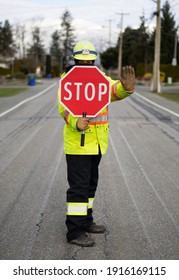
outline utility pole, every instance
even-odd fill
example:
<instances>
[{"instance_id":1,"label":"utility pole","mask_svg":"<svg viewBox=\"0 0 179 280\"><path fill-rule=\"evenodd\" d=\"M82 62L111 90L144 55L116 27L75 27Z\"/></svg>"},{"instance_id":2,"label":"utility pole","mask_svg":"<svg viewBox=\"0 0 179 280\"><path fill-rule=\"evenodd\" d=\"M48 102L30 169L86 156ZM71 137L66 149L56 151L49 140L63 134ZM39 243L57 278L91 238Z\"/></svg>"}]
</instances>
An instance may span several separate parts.
<instances>
[{"instance_id":1,"label":"utility pole","mask_svg":"<svg viewBox=\"0 0 179 280\"><path fill-rule=\"evenodd\" d=\"M176 31L175 38L174 49L174 53L172 61L172 65L175 66L177 65L177 49L178 37L178 33L177 35L178 31ZM177 28L178 30L178 27Z\"/></svg>"},{"instance_id":2,"label":"utility pole","mask_svg":"<svg viewBox=\"0 0 179 280\"><path fill-rule=\"evenodd\" d=\"M156 15L156 26L155 43L155 48L154 61L153 78L153 82L151 87L151 91L156 92L161 92L160 79L160 53L161 35L161 21L160 10L161 12L160 5L160 0L155 1L157 4L157 11L153 14Z\"/></svg>"},{"instance_id":3,"label":"utility pole","mask_svg":"<svg viewBox=\"0 0 179 280\"><path fill-rule=\"evenodd\" d=\"M122 61L122 55L123 39L123 16L126 15L130 15L127 13L116 13L120 15L121 15L120 31L120 38L119 42L118 57L118 77L119 79L121 75Z\"/></svg>"}]
</instances>

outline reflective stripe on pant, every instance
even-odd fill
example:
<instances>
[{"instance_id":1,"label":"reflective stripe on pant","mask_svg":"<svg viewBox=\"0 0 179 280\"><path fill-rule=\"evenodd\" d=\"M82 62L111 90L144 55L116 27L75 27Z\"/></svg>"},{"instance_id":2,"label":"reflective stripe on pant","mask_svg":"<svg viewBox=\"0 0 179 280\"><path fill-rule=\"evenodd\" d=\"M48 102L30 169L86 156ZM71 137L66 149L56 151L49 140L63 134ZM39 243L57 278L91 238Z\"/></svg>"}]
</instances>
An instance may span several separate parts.
<instances>
[{"instance_id":1,"label":"reflective stripe on pant","mask_svg":"<svg viewBox=\"0 0 179 280\"><path fill-rule=\"evenodd\" d=\"M91 225L93 220L92 213L93 203L98 181L98 166L100 162L101 158L101 154L97 155L66 155L67 167L67 176L69 185L69 189L67 191L67 208L66 225L68 230L67 235L67 240L70 241L78 237L87 230L86 229Z\"/></svg>"}]
</instances>

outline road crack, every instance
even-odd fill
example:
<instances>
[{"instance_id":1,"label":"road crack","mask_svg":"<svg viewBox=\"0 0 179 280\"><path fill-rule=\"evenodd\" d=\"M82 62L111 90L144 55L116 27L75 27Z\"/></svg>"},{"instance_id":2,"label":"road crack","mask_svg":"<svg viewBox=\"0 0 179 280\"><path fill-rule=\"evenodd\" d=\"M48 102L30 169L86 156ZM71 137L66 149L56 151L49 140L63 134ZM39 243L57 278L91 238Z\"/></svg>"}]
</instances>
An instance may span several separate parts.
<instances>
[{"instance_id":1,"label":"road crack","mask_svg":"<svg viewBox=\"0 0 179 280\"><path fill-rule=\"evenodd\" d=\"M44 213L40 213L39 221L36 223L37 231L37 233L39 233L41 228L41 224L43 223Z\"/></svg>"}]
</instances>

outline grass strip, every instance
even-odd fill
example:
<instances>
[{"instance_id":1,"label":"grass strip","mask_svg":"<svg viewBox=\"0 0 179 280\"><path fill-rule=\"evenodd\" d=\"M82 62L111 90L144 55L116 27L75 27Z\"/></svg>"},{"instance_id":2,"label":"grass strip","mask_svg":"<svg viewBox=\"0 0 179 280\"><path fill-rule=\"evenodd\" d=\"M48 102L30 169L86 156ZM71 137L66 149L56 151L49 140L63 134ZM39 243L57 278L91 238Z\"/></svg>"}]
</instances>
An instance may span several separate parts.
<instances>
[{"instance_id":1,"label":"grass strip","mask_svg":"<svg viewBox=\"0 0 179 280\"><path fill-rule=\"evenodd\" d=\"M26 88L0 88L0 97L10 97L18 94L28 89Z\"/></svg>"},{"instance_id":2,"label":"grass strip","mask_svg":"<svg viewBox=\"0 0 179 280\"><path fill-rule=\"evenodd\" d=\"M174 101L178 103L179 103L179 93L157 93L159 96L163 97L172 101Z\"/></svg>"}]
</instances>

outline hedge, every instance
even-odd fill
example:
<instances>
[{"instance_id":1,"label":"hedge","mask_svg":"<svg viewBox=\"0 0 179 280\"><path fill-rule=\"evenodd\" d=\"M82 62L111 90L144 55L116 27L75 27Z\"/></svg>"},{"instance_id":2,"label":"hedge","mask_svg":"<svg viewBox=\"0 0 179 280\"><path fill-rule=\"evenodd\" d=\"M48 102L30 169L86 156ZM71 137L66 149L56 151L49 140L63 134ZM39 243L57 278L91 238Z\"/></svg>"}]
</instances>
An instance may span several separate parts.
<instances>
[{"instance_id":1,"label":"hedge","mask_svg":"<svg viewBox=\"0 0 179 280\"><path fill-rule=\"evenodd\" d=\"M161 64L160 67L160 71L165 73L165 82L167 82L168 77L172 77L173 82L179 82L179 65L175 66L163 64ZM153 72L153 68L152 64L145 64L147 65L142 64L138 64L136 68L136 76L140 78L141 78L147 73L151 73Z\"/></svg>"},{"instance_id":2,"label":"hedge","mask_svg":"<svg viewBox=\"0 0 179 280\"><path fill-rule=\"evenodd\" d=\"M10 75L11 73L11 69L1 68L0 66L0 76Z\"/></svg>"}]
</instances>

